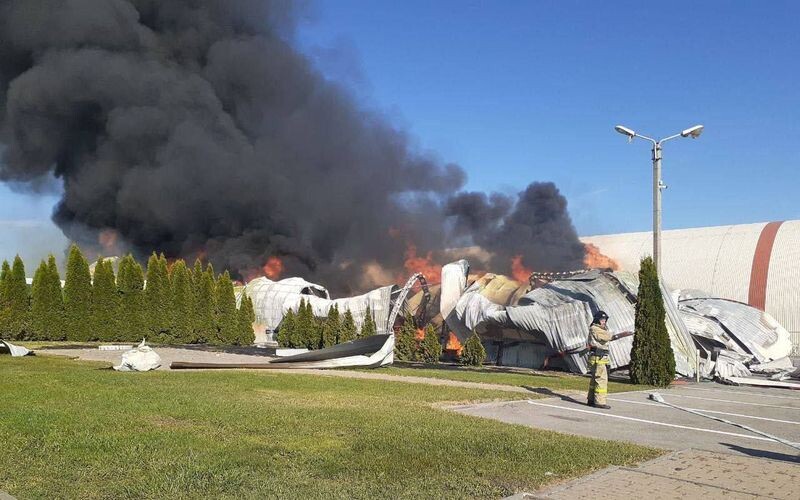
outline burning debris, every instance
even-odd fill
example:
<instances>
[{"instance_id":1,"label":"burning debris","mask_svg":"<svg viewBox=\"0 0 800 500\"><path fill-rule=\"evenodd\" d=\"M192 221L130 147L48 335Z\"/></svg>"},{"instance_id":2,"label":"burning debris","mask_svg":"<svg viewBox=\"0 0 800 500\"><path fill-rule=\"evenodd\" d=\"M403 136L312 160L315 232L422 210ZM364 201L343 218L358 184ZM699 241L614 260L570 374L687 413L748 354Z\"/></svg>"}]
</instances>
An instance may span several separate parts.
<instances>
[{"instance_id":1,"label":"burning debris","mask_svg":"<svg viewBox=\"0 0 800 500\"><path fill-rule=\"evenodd\" d=\"M470 276L468 262L461 260L444 266L440 291L441 314L448 327L461 343L474 331L480 334L491 359L498 364L534 368L559 367L578 373L587 373L585 353L587 328L597 310L607 311L610 317L608 325L615 338L610 344L610 368L625 368L629 363L633 337L638 278L630 273L610 270L590 270L557 274L536 274L521 282L502 275L486 274L480 277ZM724 380L751 375L750 370L783 374L792 367L787 361L791 348L788 332L769 315L751 306L690 291L671 293L662 285L667 323L678 374L689 377L695 376L698 368L702 377Z\"/></svg>"}]
</instances>

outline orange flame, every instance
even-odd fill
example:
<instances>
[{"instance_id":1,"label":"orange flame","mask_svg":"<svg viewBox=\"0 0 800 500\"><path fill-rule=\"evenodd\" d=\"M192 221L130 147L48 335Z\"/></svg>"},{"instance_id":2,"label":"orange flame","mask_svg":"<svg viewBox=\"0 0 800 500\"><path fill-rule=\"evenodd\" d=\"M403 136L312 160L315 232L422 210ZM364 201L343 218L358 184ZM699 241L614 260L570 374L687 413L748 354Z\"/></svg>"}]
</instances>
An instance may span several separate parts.
<instances>
[{"instance_id":1,"label":"orange flame","mask_svg":"<svg viewBox=\"0 0 800 500\"><path fill-rule=\"evenodd\" d=\"M262 268L264 275L270 279L274 280L280 278L281 275L284 269L283 261L277 256L270 256L267 261Z\"/></svg>"},{"instance_id":2,"label":"orange flame","mask_svg":"<svg viewBox=\"0 0 800 500\"><path fill-rule=\"evenodd\" d=\"M511 260L511 269L512 277L517 281L523 283L527 282L530 276L533 272L533 270L525 266L522 261L522 255L515 255Z\"/></svg>"},{"instance_id":3,"label":"orange flame","mask_svg":"<svg viewBox=\"0 0 800 500\"><path fill-rule=\"evenodd\" d=\"M405 258L404 267L408 273L422 273L430 284L435 284L440 282L441 278L441 272L442 266L434 262L431 251L424 256L418 256L416 246L412 243L408 243L405 253ZM404 281L407 277L401 277L399 281Z\"/></svg>"},{"instance_id":4,"label":"orange flame","mask_svg":"<svg viewBox=\"0 0 800 500\"><path fill-rule=\"evenodd\" d=\"M603 254L598 247L590 243L584 244L585 250L584 264L587 268L594 269L611 269L616 271L620 268L619 264L611 258Z\"/></svg>"},{"instance_id":5,"label":"orange flame","mask_svg":"<svg viewBox=\"0 0 800 500\"><path fill-rule=\"evenodd\" d=\"M458 339L452 332L448 332L448 338L445 346L445 350L450 351L455 351L457 355L460 355L463 347Z\"/></svg>"}]
</instances>

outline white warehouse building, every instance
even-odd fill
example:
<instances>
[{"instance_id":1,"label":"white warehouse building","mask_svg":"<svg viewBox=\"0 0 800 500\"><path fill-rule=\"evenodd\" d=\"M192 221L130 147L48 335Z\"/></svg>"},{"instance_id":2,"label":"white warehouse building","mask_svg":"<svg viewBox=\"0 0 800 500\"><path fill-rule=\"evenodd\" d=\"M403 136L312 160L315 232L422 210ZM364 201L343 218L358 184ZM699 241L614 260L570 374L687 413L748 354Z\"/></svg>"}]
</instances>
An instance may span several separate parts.
<instances>
[{"instance_id":1,"label":"white warehouse building","mask_svg":"<svg viewBox=\"0 0 800 500\"><path fill-rule=\"evenodd\" d=\"M800 220L662 231L662 276L669 289L699 289L719 297L746 303L769 313L790 332L794 356L800 356ZM624 271L638 272L641 258L652 254L652 232L645 232L585 237L581 241L596 245L602 253L614 259Z\"/></svg>"}]
</instances>

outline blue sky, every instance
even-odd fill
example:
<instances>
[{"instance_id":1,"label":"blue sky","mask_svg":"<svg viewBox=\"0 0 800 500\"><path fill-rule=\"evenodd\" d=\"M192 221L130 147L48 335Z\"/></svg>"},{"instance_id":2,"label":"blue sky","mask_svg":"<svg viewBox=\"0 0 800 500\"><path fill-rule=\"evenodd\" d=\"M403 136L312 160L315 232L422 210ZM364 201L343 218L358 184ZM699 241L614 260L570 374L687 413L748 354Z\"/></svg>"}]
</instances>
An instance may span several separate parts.
<instances>
[{"instance_id":1,"label":"blue sky","mask_svg":"<svg viewBox=\"0 0 800 500\"><path fill-rule=\"evenodd\" d=\"M500 1L416 1L318 0L299 34L300 43L327 76L346 85L371 107L411 134L417 148L461 165L469 173L468 189L515 193L532 181L554 181L566 196L580 235L649 230L651 222L651 163L648 143L638 140L629 145L612 127L621 123L649 136L664 137L700 122L707 128L699 140L678 139L664 145L664 180L669 186L664 197L664 228L677 228L800 218L800 203L796 200L800 162L800 29L800 2L697 1L652 3L646 2ZM0 258L8 258L35 235L62 244L48 219L56 197L35 198L0 187L0 230L9 231L0 241Z\"/></svg>"}]
</instances>

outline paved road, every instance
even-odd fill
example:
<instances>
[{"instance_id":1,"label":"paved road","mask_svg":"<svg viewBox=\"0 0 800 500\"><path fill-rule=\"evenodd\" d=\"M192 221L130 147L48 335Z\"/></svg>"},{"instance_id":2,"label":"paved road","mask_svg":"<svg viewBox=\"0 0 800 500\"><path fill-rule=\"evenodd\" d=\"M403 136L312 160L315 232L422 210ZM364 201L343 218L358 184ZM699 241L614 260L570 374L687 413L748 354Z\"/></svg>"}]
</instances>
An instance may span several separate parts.
<instances>
[{"instance_id":1,"label":"paved road","mask_svg":"<svg viewBox=\"0 0 800 500\"><path fill-rule=\"evenodd\" d=\"M613 394L608 397L612 410L599 410L586 406L584 402L569 397L467 405L452 408L457 412L566 433L624 441L673 450L690 448L800 463L797 450L745 430L661 405L647 399L649 391ZM795 443L800 442L800 393L781 389L724 386L713 383L702 383L659 391L666 401L749 426Z\"/></svg>"}]
</instances>

